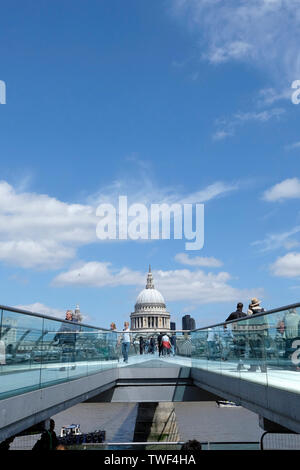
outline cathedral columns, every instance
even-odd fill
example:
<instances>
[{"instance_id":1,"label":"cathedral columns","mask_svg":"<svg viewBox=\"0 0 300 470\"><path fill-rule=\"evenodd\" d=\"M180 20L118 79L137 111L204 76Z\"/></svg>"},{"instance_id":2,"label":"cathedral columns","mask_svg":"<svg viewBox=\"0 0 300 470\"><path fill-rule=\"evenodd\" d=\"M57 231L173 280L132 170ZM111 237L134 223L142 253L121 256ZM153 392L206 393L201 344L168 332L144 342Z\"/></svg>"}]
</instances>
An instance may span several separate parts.
<instances>
[{"instance_id":1,"label":"cathedral columns","mask_svg":"<svg viewBox=\"0 0 300 470\"><path fill-rule=\"evenodd\" d=\"M165 316L161 316L156 314L154 315L148 315L148 314L144 316L140 315L136 317L131 318L131 327L133 330L146 329L170 329L170 318L169 318Z\"/></svg>"}]
</instances>

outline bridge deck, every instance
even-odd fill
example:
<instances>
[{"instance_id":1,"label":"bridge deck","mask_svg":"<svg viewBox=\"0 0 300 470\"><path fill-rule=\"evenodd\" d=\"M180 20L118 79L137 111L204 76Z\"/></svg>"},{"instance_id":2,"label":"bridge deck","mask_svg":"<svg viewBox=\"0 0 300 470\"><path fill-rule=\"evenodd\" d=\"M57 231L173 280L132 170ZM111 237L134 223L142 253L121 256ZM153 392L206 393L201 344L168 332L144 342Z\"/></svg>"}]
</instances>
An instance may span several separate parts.
<instances>
[{"instance_id":1,"label":"bridge deck","mask_svg":"<svg viewBox=\"0 0 300 470\"><path fill-rule=\"evenodd\" d=\"M247 370L238 371L236 362L228 361L220 362L212 360L193 359L186 357L175 356L169 357L159 357L156 352L154 355L145 355L131 356L128 363L112 361L82 361L69 364L55 363L44 364L42 369L37 365L33 364L29 366L25 364L16 366L5 366L5 373L1 375L0 390L0 397L4 398L38 388L40 388L72 380L113 368L134 367L171 367L175 365L179 366L190 367L236 378L243 380L300 394L300 371L282 370L270 367L265 373L259 370L255 372Z\"/></svg>"}]
</instances>

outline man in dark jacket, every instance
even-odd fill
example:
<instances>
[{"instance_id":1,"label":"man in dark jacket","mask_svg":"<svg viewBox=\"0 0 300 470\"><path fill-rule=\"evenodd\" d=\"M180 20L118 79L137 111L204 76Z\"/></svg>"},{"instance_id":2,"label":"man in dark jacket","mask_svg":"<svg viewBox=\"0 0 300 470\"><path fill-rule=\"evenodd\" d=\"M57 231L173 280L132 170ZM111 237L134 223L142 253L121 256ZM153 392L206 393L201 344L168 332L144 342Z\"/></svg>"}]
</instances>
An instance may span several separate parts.
<instances>
[{"instance_id":1,"label":"man in dark jacket","mask_svg":"<svg viewBox=\"0 0 300 470\"><path fill-rule=\"evenodd\" d=\"M142 336L141 336L139 340L139 342L140 354L142 355L144 351L144 340Z\"/></svg>"},{"instance_id":2,"label":"man in dark jacket","mask_svg":"<svg viewBox=\"0 0 300 470\"><path fill-rule=\"evenodd\" d=\"M155 341L154 337L151 337L150 340L150 351L148 351L152 354L154 354L155 350Z\"/></svg>"},{"instance_id":3,"label":"man in dark jacket","mask_svg":"<svg viewBox=\"0 0 300 470\"><path fill-rule=\"evenodd\" d=\"M236 311L231 313L225 321L230 321L235 320L240 318L245 317L248 315L242 311L243 309L243 305L240 301L237 305L237 309Z\"/></svg>"},{"instance_id":4,"label":"man in dark jacket","mask_svg":"<svg viewBox=\"0 0 300 470\"><path fill-rule=\"evenodd\" d=\"M238 361L237 370L239 371L245 369L243 364L241 359L245 357L246 341L245 334L242 330L243 330L243 325L239 325L239 322L238 322L234 324L233 323L232 328L234 332L234 351L236 358ZM231 313L226 320L226 322L236 320L247 316L247 314L243 312L243 305L240 301L237 305L237 310ZM241 326L241 329L238 327Z\"/></svg>"},{"instance_id":5,"label":"man in dark jacket","mask_svg":"<svg viewBox=\"0 0 300 470\"><path fill-rule=\"evenodd\" d=\"M157 337L158 348L159 354L159 358L162 354L162 349L163 351L162 344L162 336L163 336L160 332L159 335Z\"/></svg>"}]
</instances>

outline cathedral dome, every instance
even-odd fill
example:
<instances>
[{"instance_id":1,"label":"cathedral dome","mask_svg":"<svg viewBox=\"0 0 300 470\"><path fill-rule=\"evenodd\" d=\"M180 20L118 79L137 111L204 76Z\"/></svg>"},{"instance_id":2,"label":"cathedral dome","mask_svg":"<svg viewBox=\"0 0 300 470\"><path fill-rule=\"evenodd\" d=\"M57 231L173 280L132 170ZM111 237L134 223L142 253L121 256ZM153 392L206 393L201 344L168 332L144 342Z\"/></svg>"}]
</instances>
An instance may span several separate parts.
<instances>
[{"instance_id":1,"label":"cathedral dome","mask_svg":"<svg viewBox=\"0 0 300 470\"><path fill-rule=\"evenodd\" d=\"M165 303L164 299L162 295L159 291L154 288L153 289L149 289L145 288L140 293L137 298L136 302L136 306L141 306L146 304L149 305L149 304L154 305L159 304L159 306L164 306L165 308Z\"/></svg>"},{"instance_id":2,"label":"cathedral dome","mask_svg":"<svg viewBox=\"0 0 300 470\"><path fill-rule=\"evenodd\" d=\"M151 271L151 267L149 265L149 271L147 277L147 283L146 288L141 291L137 298L135 306L135 311L143 309L144 307L148 307L160 308L165 309L166 307L164 299L161 293L154 287L153 278Z\"/></svg>"},{"instance_id":3,"label":"cathedral dome","mask_svg":"<svg viewBox=\"0 0 300 470\"><path fill-rule=\"evenodd\" d=\"M134 331L144 331L151 328L163 330L169 328L170 328L170 315L167 311L165 301L161 293L154 287L153 278L151 271L151 267L149 265L149 271L147 277L147 283L145 289L142 290L138 296L136 301L134 311L131 315L131 329Z\"/></svg>"}]
</instances>

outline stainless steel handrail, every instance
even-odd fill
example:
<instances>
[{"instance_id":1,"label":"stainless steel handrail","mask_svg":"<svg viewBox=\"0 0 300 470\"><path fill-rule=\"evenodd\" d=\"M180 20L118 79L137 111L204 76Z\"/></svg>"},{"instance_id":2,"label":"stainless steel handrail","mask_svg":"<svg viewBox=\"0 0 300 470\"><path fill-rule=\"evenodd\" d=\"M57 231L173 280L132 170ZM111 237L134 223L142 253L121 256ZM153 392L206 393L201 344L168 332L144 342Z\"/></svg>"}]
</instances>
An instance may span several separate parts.
<instances>
[{"instance_id":1,"label":"stainless steel handrail","mask_svg":"<svg viewBox=\"0 0 300 470\"><path fill-rule=\"evenodd\" d=\"M207 326L205 327L198 328L194 330L174 330L163 328L155 330L151 330L154 332L164 331L175 332L187 332L191 331L195 332L226 325L255 318L262 316L269 315L273 313L277 313L282 311L300 307L300 303L297 303L285 306L249 316L243 317L238 319ZM58 318L47 315L11 307L0 305L0 310L4 310L36 317L48 319L54 321L69 323L76 325L95 329L101 331L105 331L109 332L114 331L117 333L123 333L123 331L116 330L112 330L100 327L89 325L83 323L73 322ZM135 332L140 334L143 330ZM151 332L149 328L147 332ZM130 333L134 333L131 329Z\"/></svg>"},{"instance_id":2,"label":"stainless steel handrail","mask_svg":"<svg viewBox=\"0 0 300 470\"><path fill-rule=\"evenodd\" d=\"M2 310L9 311L35 317L48 319L53 321L57 321L67 323L71 323L75 325L80 326L97 329L97 330L108 331L112 331L112 330L100 327L89 325L87 324L70 321L56 317L54 317L44 314L42 314L35 312L24 310L17 308L0 305L0 311Z\"/></svg>"}]
</instances>

